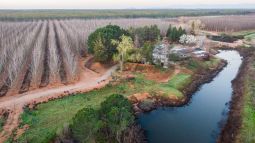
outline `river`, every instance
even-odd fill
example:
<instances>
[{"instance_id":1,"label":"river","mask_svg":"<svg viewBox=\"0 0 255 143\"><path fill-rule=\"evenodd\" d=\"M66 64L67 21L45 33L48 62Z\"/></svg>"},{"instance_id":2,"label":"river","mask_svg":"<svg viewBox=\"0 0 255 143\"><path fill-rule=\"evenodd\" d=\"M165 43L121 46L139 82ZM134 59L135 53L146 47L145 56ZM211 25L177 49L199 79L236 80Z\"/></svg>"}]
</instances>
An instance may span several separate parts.
<instances>
[{"instance_id":1,"label":"river","mask_svg":"<svg viewBox=\"0 0 255 143\"><path fill-rule=\"evenodd\" d=\"M144 130L149 143L212 143L216 142L218 136L223 125L227 118L228 108L231 98L233 90L231 81L235 78L237 74L242 62L242 58L237 51L221 51L217 56L227 61L228 65L210 82L202 85L199 90L194 93L190 101L187 105L180 107L169 107L159 108L148 113L141 114L138 118L138 122Z\"/></svg>"}]
</instances>

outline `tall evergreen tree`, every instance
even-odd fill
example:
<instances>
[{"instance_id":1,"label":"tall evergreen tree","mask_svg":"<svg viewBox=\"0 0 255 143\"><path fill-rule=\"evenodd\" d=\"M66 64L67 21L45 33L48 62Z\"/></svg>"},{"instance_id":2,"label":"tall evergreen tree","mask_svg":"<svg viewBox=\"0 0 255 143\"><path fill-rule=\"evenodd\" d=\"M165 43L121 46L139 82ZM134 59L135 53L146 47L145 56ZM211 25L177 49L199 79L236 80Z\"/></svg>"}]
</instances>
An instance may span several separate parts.
<instances>
[{"instance_id":1,"label":"tall evergreen tree","mask_svg":"<svg viewBox=\"0 0 255 143\"><path fill-rule=\"evenodd\" d=\"M169 37L172 31L172 26L170 24L166 34L166 37Z\"/></svg>"}]
</instances>

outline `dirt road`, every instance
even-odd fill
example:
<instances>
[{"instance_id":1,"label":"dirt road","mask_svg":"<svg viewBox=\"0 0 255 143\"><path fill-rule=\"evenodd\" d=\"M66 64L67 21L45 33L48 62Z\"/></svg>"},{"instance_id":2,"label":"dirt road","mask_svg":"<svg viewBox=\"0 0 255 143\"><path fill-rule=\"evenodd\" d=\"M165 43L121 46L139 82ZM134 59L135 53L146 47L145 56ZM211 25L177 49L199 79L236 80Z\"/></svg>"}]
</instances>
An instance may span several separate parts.
<instances>
[{"instance_id":1,"label":"dirt road","mask_svg":"<svg viewBox=\"0 0 255 143\"><path fill-rule=\"evenodd\" d=\"M9 109L11 112L7 120L2 132L0 134L0 142L4 142L12 132L14 129L18 127L19 123L19 117L23 110L22 110L25 105L32 102L40 102L40 100L47 101L47 99L56 97L62 94L67 94L65 93L71 94L79 91L80 92L84 92L92 90L106 85L109 81L109 79L112 73L113 72L117 69L117 65L110 67L106 72L105 72L101 74L96 73L86 68L82 69L82 74L80 79L79 82L75 83L76 84L65 85L57 87L50 87L52 88L47 87L27 92L23 94L19 94L17 95L4 97L0 98L0 108L2 108Z\"/></svg>"},{"instance_id":2,"label":"dirt road","mask_svg":"<svg viewBox=\"0 0 255 143\"><path fill-rule=\"evenodd\" d=\"M22 106L28 103L33 100L44 97L49 97L53 95L60 94L61 94L68 91L69 93L73 93L77 91L82 91L91 89L96 88L99 84L101 82L105 81L110 77L112 72L116 70L117 66L114 66L102 75L98 75L98 74L93 72L88 69L83 73L81 80L77 83L65 86L56 87L50 88L43 88L24 93L25 94L20 94L12 96L0 98L0 108L10 108L10 109L15 106Z\"/></svg>"}]
</instances>

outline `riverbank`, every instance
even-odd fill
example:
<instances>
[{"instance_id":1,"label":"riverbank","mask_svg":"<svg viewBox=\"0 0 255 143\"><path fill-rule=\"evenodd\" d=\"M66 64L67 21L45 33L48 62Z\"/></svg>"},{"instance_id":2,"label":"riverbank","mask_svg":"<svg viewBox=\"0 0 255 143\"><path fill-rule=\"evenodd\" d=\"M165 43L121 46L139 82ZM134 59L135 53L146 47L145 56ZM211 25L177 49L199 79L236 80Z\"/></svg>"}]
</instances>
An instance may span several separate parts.
<instances>
[{"instance_id":1,"label":"riverbank","mask_svg":"<svg viewBox=\"0 0 255 143\"><path fill-rule=\"evenodd\" d=\"M146 112L149 112L157 108L162 107L177 107L182 106L188 104L188 103L192 97L192 94L200 88L200 86L211 81L227 64L227 62L223 60L221 60L217 65L216 67L207 69L201 69L196 71L191 77L191 78L190 82L187 83L181 91L183 95L183 98L179 99L171 98L159 95L160 96L148 96L148 98L146 98L146 97L142 100L131 100L131 101L133 104L135 113L138 115L138 114ZM148 99L149 99L150 103L147 101L147 103L146 108L142 107L143 101L147 100Z\"/></svg>"},{"instance_id":2,"label":"riverbank","mask_svg":"<svg viewBox=\"0 0 255 143\"><path fill-rule=\"evenodd\" d=\"M255 54L253 49L245 49L239 48L237 49L243 58L243 62L239 70L239 72L235 79L232 81L233 93L232 98L230 104L228 118L226 123L222 130L217 142L220 143L225 143L244 142L248 142L249 138L246 133L242 133L242 130L245 130L243 126L244 122L245 114L244 112L246 104L248 104L245 98L249 98L247 94L251 94L247 91L247 87L250 85L249 81L253 79L252 75L251 74L255 71L250 69L253 67L255 56ZM252 141L252 137L251 139L250 141Z\"/></svg>"},{"instance_id":3,"label":"riverbank","mask_svg":"<svg viewBox=\"0 0 255 143\"><path fill-rule=\"evenodd\" d=\"M231 81L237 76L239 68L242 62L242 58L237 51L222 51L217 55L229 63L213 80L208 83L204 84L192 95L192 99L189 103L184 106L178 107L169 107L159 108L148 113L141 114L138 120L145 132L149 142L153 142L164 143L167 139L167 141L184 143L189 142L216 142L222 126L219 125L227 119L228 103L231 99L232 95Z\"/></svg>"}]
</instances>

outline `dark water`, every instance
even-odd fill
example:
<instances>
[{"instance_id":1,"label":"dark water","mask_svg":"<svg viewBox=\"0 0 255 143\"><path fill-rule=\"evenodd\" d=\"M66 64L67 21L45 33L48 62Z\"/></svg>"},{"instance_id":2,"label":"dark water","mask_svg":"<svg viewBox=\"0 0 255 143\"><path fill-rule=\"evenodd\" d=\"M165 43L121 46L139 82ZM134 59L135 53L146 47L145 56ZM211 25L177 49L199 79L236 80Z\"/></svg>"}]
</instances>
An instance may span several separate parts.
<instances>
[{"instance_id":1,"label":"dark water","mask_svg":"<svg viewBox=\"0 0 255 143\"><path fill-rule=\"evenodd\" d=\"M227 117L228 109L228 104L231 99L232 92L231 81L236 77L239 68L242 62L242 59L237 51L221 51L217 56L224 59L228 61L228 65L209 83L202 85L199 91L194 94L189 104L185 106L181 107L174 107L160 108L148 113L143 114L139 116L138 121L146 133L149 143L211 143L216 142L218 135L219 135L222 124Z\"/></svg>"}]
</instances>

